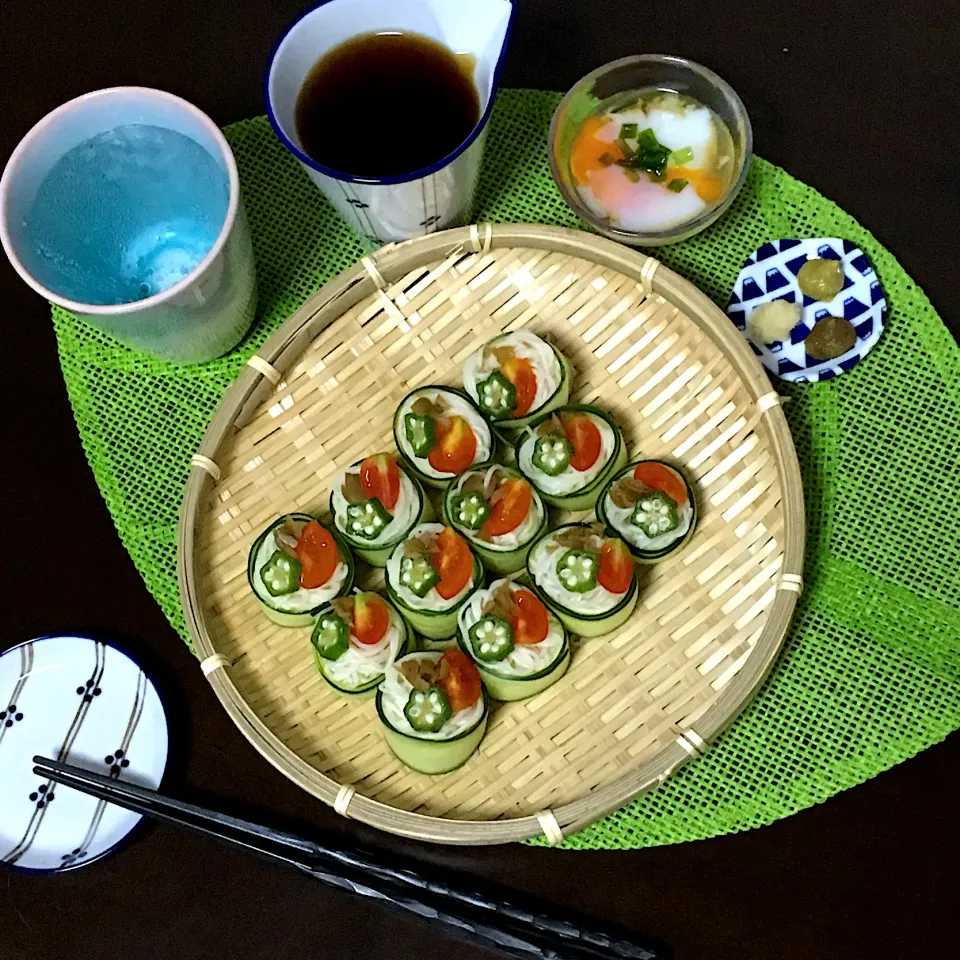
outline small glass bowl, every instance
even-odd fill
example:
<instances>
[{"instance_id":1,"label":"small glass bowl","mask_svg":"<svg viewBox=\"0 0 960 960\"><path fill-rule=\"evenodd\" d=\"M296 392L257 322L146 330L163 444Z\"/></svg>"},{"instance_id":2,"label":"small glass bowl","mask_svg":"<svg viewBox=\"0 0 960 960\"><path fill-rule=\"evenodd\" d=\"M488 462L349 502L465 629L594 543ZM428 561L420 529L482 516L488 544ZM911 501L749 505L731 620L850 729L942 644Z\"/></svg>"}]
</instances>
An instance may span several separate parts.
<instances>
[{"instance_id":1,"label":"small glass bowl","mask_svg":"<svg viewBox=\"0 0 960 960\"><path fill-rule=\"evenodd\" d=\"M583 77L566 95L553 116L548 139L548 149L551 172L565 201L576 214L605 236L631 246L654 246L677 242L699 233L721 216L728 208L744 184L752 155L752 127L744 105L733 89L714 72L692 61L674 56L645 54L623 58L602 66ZM694 219L658 232L642 234L620 229L588 208L581 199L570 173L569 154L577 131L599 101L605 101L620 92L656 88L689 95L713 110L729 128L733 143L736 168L730 189L719 203Z\"/></svg>"}]
</instances>

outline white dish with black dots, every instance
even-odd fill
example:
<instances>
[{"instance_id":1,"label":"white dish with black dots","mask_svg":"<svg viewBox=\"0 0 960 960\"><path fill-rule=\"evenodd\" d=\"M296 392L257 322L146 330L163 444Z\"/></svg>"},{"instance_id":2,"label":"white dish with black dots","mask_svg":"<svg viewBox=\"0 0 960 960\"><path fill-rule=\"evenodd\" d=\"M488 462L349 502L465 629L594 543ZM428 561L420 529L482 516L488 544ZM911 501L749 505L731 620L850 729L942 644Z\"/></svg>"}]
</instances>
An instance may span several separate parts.
<instances>
[{"instance_id":1,"label":"white dish with black dots","mask_svg":"<svg viewBox=\"0 0 960 960\"><path fill-rule=\"evenodd\" d=\"M823 238L774 240L764 244L748 257L735 283L726 312L743 334L766 369L782 379L799 383L825 381L851 369L871 350L881 336L886 309L884 294L873 268L861 249L847 239ZM840 263L842 270L842 288L829 299L817 300L803 292L798 276L802 267L814 260L832 260ZM757 308L779 300L799 307L799 317L782 338L762 341L750 319ZM850 345L838 355L827 358L812 355L809 348L816 325L827 318L837 318L836 326L848 335Z\"/></svg>"},{"instance_id":2,"label":"white dish with black dots","mask_svg":"<svg viewBox=\"0 0 960 960\"><path fill-rule=\"evenodd\" d=\"M0 864L30 872L58 872L87 865L116 849L138 824L142 816L32 774L35 754L66 762L118 779L153 788L159 787L168 757L168 729L164 708L154 685L135 661L112 645L84 636L49 636L24 643L0 654Z\"/></svg>"}]
</instances>

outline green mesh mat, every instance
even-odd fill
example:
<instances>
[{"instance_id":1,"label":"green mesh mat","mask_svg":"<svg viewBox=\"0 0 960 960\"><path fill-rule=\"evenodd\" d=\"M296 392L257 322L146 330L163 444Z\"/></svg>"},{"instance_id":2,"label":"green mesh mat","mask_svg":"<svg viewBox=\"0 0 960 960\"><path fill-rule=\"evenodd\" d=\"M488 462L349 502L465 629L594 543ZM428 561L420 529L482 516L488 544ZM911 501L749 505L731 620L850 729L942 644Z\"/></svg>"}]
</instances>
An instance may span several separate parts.
<instances>
[{"instance_id":1,"label":"green mesh mat","mask_svg":"<svg viewBox=\"0 0 960 960\"><path fill-rule=\"evenodd\" d=\"M868 231L818 193L762 159L755 159L746 186L726 216L701 236L655 253L723 305L744 257L766 239L825 235L848 237L868 253L883 282L890 310L886 333L869 357L852 371L829 383L794 388L780 382L804 477L809 521L806 585L779 663L753 703L703 758L689 764L659 789L565 841L572 848L634 848L694 839L760 826L823 800L908 758L960 726L960 469L960 351L923 293ZM228 357L196 367L174 367L121 347L60 309L53 312L63 373L87 457L126 549L174 628L187 640L175 576L175 528L189 461L222 394L253 350L320 285L362 255L358 243L275 138L265 118L228 127L227 134L237 155L259 267L260 320L246 341ZM580 227L561 200L545 163L545 136L558 94L508 89L500 94L493 114L476 220L533 221Z\"/></svg>"}]
</instances>

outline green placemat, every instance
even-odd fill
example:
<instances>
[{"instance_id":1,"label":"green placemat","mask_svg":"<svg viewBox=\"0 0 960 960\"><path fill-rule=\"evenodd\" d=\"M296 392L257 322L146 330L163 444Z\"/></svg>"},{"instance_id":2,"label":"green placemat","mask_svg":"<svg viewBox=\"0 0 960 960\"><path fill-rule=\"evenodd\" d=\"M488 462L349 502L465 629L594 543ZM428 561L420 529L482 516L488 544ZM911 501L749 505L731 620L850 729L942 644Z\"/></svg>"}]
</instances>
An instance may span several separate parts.
<instances>
[{"instance_id":1,"label":"green placemat","mask_svg":"<svg viewBox=\"0 0 960 960\"><path fill-rule=\"evenodd\" d=\"M688 765L662 787L565 842L572 848L632 848L702 838L770 823L875 775L940 740L960 725L960 464L960 351L925 296L872 235L831 202L768 162L755 158L746 186L726 216L700 237L656 251L658 257L710 294L722 307L744 257L768 238L846 236L867 251L882 281L890 308L886 333L871 355L851 372L829 383L794 388L780 382L804 477L809 520L806 586L779 663L754 702L704 757ZM186 641L175 576L175 528L189 461L222 394L253 350L320 285L362 255L358 243L275 138L265 118L255 119L227 128L239 164L259 269L260 320L247 340L227 358L195 367L174 367L121 347L58 308L53 311L62 368L86 454L124 545L171 623ZM476 215L478 221L534 221L579 227L552 184L545 161L545 135L559 94L508 89L500 94L493 115Z\"/></svg>"}]
</instances>

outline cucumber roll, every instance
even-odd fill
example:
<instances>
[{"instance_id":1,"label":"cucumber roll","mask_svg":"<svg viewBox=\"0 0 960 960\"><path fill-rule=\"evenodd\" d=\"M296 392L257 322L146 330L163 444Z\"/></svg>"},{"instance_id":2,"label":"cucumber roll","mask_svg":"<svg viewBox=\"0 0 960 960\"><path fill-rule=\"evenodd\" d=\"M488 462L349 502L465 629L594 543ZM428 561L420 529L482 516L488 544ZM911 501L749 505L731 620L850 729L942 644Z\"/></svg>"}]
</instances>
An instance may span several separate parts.
<instances>
[{"instance_id":1,"label":"cucumber roll","mask_svg":"<svg viewBox=\"0 0 960 960\"><path fill-rule=\"evenodd\" d=\"M475 405L463 392L442 386L427 386L413 391L404 398L396 412L393 426L396 445L413 472L422 483L441 489L473 465L490 460L493 443L491 429Z\"/></svg>"},{"instance_id":2,"label":"cucumber roll","mask_svg":"<svg viewBox=\"0 0 960 960\"><path fill-rule=\"evenodd\" d=\"M697 513L695 497L689 483L680 471L660 461L646 460L631 464L609 481L597 502L597 517L611 533L625 540L634 557L641 563L654 563L678 551L689 539L696 525Z\"/></svg>"},{"instance_id":3,"label":"cucumber roll","mask_svg":"<svg viewBox=\"0 0 960 960\"><path fill-rule=\"evenodd\" d=\"M417 479L389 453L381 453L360 460L335 478L330 498L330 510L336 526L355 554L373 566L384 567L393 550L416 524L434 519L434 510Z\"/></svg>"},{"instance_id":4,"label":"cucumber roll","mask_svg":"<svg viewBox=\"0 0 960 960\"><path fill-rule=\"evenodd\" d=\"M247 575L252 591L268 617L283 626L310 626L319 609L332 600L350 592L354 578L354 562L349 549L340 537L307 514L293 513L277 519L257 537L248 555Z\"/></svg>"},{"instance_id":5,"label":"cucumber roll","mask_svg":"<svg viewBox=\"0 0 960 960\"><path fill-rule=\"evenodd\" d=\"M586 405L568 405L535 420L519 433L515 448L517 464L520 471L533 485L546 502L570 511L587 510L594 506L600 491L608 479L626 463L626 452L620 430L609 414L595 407Z\"/></svg>"},{"instance_id":6,"label":"cucumber roll","mask_svg":"<svg viewBox=\"0 0 960 960\"><path fill-rule=\"evenodd\" d=\"M463 380L465 389L484 415L499 429L518 430L535 418L567 403L570 391L571 371L568 361L555 347L527 329L498 335L481 348L468 356L464 364Z\"/></svg>"},{"instance_id":7,"label":"cucumber roll","mask_svg":"<svg viewBox=\"0 0 960 960\"><path fill-rule=\"evenodd\" d=\"M414 630L432 640L442 640L455 636L459 610L474 592L482 586L483 567L471 551L467 541L451 527L436 523L425 523L414 527L407 538L395 548L388 561L385 572L388 596Z\"/></svg>"},{"instance_id":8,"label":"cucumber roll","mask_svg":"<svg viewBox=\"0 0 960 960\"><path fill-rule=\"evenodd\" d=\"M479 672L471 659L457 648L443 652L422 652L409 654L387 668L385 678L377 693L376 706L388 746L401 762L416 771L432 775L449 772L463 765L478 747L486 731L488 710Z\"/></svg>"},{"instance_id":9,"label":"cucumber roll","mask_svg":"<svg viewBox=\"0 0 960 960\"><path fill-rule=\"evenodd\" d=\"M520 700L541 692L562 677L570 664L571 646L564 625L532 591L505 579L493 582L489 589L478 591L462 609L459 616L458 639L460 647L475 661L489 695L500 701Z\"/></svg>"},{"instance_id":10,"label":"cucumber roll","mask_svg":"<svg viewBox=\"0 0 960 960\"><path fill-rule=\"evenodd\" d=\"M542 537L531 549L527 569L536 593L572 632L583 637L593 637L612 632L628 619L637 602L638 590L634 561L626 544L618 538L605 536L599 524L573 523L561 526Z\"/></svg>"},{"instance_id":11,"label":"cucumber roll","mask_svg":"<svg viewBox=\"0 0 960 960\"><path fill-rule=\"evenodd\" d=\"M547 528L547 512L542 500L531 484L514 469L496 464L474 467L449 486L444 496L443 508L445 521L464 536L489 570L503 574L516 572L524 567L529 549L535 539Z\"/></svg>"},{"instance_id":12,"label":"cucumber roll","mask_svg":"<svg viewBox=\"0 0 960 960\"><path fill-rule=\"evenodd\" d=\"M376 593L356 591L353 595L337 598L319 610L311 637L311 641L318 670L330 686L340 695L357 698L372 698L384 677L387 666L413 649L412 637L406 623L396 609Z\"/></svg>"}]
</instances>

